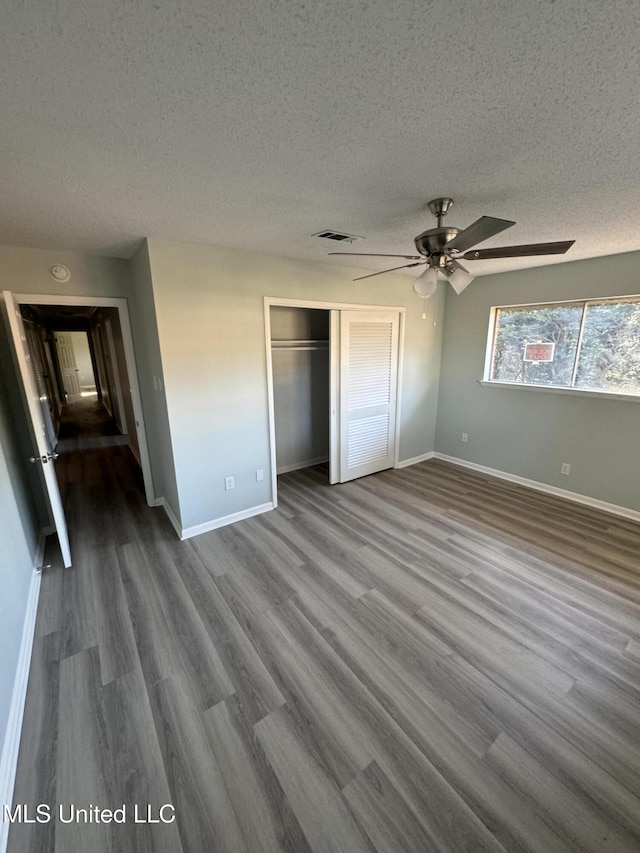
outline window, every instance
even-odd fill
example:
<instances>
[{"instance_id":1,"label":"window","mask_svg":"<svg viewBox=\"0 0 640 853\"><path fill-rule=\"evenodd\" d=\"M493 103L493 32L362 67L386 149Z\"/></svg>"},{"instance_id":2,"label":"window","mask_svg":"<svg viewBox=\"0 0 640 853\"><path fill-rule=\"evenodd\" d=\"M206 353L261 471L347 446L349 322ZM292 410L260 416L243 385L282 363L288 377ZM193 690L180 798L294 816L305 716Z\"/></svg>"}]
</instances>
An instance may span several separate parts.
<instances>
[{"instance_id":1,"label":"window","mask_svg":"<svg viewBox=\"0 0 640 853\"><path fill-rule=\"evenodd\" d=\"M640 396L640 297L497 308L493 309L492 340L486 380L498 382L518 383L526 385L582 389Z\"/></svg>"}]
</instances>

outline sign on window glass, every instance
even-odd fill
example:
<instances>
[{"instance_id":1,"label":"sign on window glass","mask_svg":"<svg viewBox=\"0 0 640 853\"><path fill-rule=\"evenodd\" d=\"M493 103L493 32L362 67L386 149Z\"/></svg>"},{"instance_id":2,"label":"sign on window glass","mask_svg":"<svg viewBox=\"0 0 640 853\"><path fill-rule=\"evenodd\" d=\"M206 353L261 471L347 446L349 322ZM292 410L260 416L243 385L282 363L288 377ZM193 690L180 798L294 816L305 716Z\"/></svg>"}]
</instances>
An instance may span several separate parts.
<instances>
[{"instance_id":1,"label":"sign on window glass","mask_svg":"<svg viewBox=\"0 0 640 853\"><path fill-rule=\"evenodd\" d=\"M554 358L555 343L550 343L537 342L533 343L525 343L524 348L524 355L523 360L530 362L552 362Z\"/></svg>"}]
</instances>

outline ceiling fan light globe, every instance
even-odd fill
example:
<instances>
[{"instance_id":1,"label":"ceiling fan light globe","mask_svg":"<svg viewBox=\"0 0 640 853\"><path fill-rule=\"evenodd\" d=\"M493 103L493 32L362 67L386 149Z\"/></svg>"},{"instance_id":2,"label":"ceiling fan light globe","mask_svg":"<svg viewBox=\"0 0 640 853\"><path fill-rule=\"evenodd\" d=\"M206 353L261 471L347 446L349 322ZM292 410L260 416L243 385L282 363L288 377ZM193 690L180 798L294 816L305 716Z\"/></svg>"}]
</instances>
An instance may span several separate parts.
<instances>
[{"instance_id":1,"label":"ceiling fan light globe","mask_svg":"<svg viewBox=\"0 0 640 853\"><path fill-rule=\"evenodd\" d=\"M437 287L438 271L434 268L428 268L423 274L418 277L414 283L413 288L414 292L423 298L430 298L436 291Z\"/></svg>"}]
</instances>

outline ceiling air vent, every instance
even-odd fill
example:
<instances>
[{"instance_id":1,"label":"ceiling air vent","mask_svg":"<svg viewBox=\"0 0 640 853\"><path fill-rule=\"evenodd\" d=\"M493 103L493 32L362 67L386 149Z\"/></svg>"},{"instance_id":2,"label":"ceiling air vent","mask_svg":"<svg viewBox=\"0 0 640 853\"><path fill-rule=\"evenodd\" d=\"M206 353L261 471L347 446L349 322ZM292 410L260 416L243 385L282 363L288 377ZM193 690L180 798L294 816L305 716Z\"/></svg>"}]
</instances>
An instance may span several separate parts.
<instances>
[{"instance_id":1,"label":"ceiling air vent","mask_svg":"<svg viewBox=\"0 0 640 853\"><path fill-rule=\"evenodd\" d=\"M317 237L331 240L339 242L353 243L354 242L365 238L359 236L346 234L344 233L331 230L324 230L311 235L313 237Z\"/></svg>"}]
</instances>

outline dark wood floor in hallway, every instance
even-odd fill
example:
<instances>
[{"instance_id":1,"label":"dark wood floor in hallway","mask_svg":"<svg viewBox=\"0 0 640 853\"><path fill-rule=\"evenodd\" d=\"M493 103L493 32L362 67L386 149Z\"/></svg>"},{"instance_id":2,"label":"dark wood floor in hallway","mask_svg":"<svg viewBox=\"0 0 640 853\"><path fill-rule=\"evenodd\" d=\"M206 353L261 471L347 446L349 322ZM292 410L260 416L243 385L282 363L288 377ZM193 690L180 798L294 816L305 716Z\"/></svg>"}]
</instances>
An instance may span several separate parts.
<instances>
[{"instance_id":1,"label":"dark wood floor in hallway","mask_svg":"<svg viewBox=\"0 0 640 853\"><path fill-rule=\"evenodd\" d=\"M127 447L90 444L84 449L62 455L60 468L75 564L69 571L55 565L43 578L14 802L52 806L50 823L12 826L9 853L139 853L257 853L366 853L622 851L640 851L640 525L434 460L330 488L322 467L286 475L280 479L279 509L180 543L161 510L146 507ZM126 805L126 823L70 822L70 806L118 809ZM135 823L134 805L140 819L170 803L177 820L164 824Z\"/></svg>"}]
</instances>

